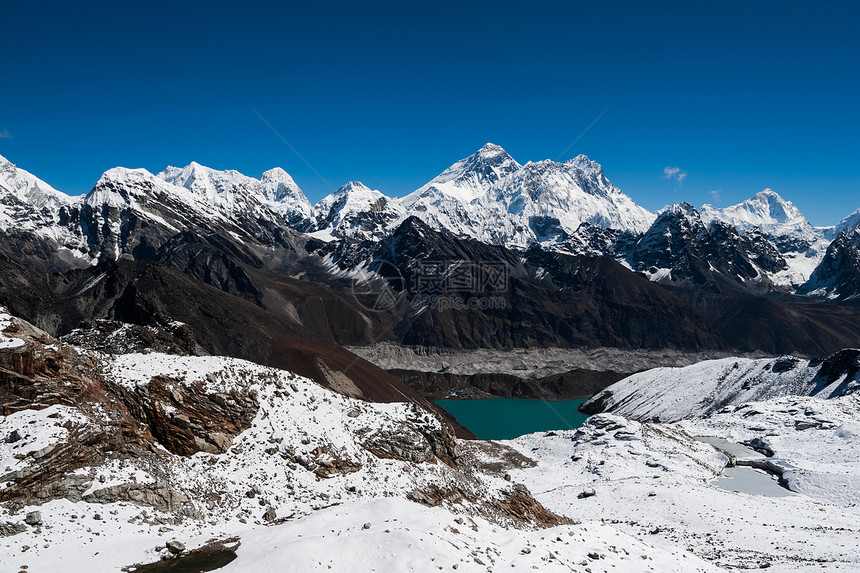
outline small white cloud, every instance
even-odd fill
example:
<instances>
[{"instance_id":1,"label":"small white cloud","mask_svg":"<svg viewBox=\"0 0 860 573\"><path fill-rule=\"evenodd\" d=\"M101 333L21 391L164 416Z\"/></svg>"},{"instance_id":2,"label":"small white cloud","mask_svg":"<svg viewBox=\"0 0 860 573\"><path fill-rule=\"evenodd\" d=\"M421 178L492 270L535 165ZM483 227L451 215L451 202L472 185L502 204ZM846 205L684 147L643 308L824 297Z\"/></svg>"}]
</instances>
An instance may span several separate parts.
<instances>
[{"instance_id":1,"label":"small white cloud","mask_svg":"<svg viewBox=\"0 0 860 573\"><path fill-rule=\"evenodd\" d=\"M11 139L12 137L10 133L9 135L8 129L4 128L0 133L0 139Z\"/></svg>"},{"instance_id":2,"label":"small white cloud","mask_svg":"<svg viewBox=\"0 0 860 573\"><path fill-rule=\"evenodd\" d=\"M673 180L674 179L679 185L683 183L687 175L687 173L678 167L672 167L668 166L664 168L664 172L663 179Z\"/></svg>"},{"instance_id":3,"label":"small white cloud","mask_svg":"<svg viewBox=\"0 0 860 573\"><path fill-rule=\"evenodd\" d=\"M721 192L718 190L711 190L710 193L712 197L712 200L715 205L719 205L721 198Z\"/></svg>"}]
</instances>

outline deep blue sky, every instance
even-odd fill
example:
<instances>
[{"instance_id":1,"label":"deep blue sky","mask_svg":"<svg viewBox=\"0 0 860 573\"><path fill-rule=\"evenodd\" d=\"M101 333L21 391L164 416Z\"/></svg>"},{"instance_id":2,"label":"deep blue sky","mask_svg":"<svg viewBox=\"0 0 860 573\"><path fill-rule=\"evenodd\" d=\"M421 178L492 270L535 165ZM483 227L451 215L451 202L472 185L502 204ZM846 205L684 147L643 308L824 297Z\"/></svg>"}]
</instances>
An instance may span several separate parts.
<instances>
[{"instance_id":1,"label":"deep blue sky","mask_svg":"<svg viewBox=\"0 0 860 573\"><path fill-rule=\"evenodd\" d=\"M352 178L392 195L405 195L489 140L503 146L520 162L558 157L594 118L609 110L561 159L584 153L603 164L610 179L640 204L652 209L683 199L700 206L719 190L720 205L733 204L768 186L797 204L814 224L833 224L860 205L860 15L850 3L732 2L624 3L465 3L285 2L278 6L244 2L173 3L120 3L5 3L1 38L0 131L0 154L68 193L86 193L104 170L119 165L159 171L167 165L184 165L193 160L220 169L232 168L254 176L275 165L288 170L313 202ZM256 116L255 109L314 167L310 168ZM677 167L688 174L683 184L662 177L665 167Z\"/></svg>"}]
</instances>

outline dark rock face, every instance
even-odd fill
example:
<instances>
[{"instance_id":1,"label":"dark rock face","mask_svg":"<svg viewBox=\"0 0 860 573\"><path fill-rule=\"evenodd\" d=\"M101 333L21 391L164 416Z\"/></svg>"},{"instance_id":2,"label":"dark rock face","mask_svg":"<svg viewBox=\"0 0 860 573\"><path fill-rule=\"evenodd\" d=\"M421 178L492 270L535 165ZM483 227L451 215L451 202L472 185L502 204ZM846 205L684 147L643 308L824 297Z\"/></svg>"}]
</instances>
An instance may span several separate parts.
<instances>
[{"instance_id":1,"label":"dark rock face","mask_svg":"<svg viewBox=\"0 0 860 573\"><path fill-rule=\"evenodd\" d=\"M660 214L651 227L634 245L627 258L632 268L638 271L654 273L661 269L669 269L671 274L660 280L714 290L718 289L720 284L725 282L739 287L758 277L759 273L752 264L744 248L744 242L733 226L715 220L707 229L698 213L690 204L682 203Z\"/></svg>"},{"instance_id":2,"label":"dark rock face","mask_svg":"<svg viewBox=\"0 0 860 573\"><path fill-rule=\"evenodd\" d=\"M812 274L808 282L801 287L798 292L805 294L818 294L842 300L849 300L860 297L860 234L848 235L842 231L829 246L824 258Z\"/></svg>"},{"instance_id":3,"label":"dark rock face","mask_svg":"<svg viewBox=\"0 0 860 573\"><path fill-rule=\"evenodd\" d=\"M551 512L534 499L526 487L521 484L515 484L506 494L503 498L499 499L495 504L498 509L517 521L536 523L548 527L552 527L569 523L569 519Z\"/></svg>"},{"instance_id":4,"label":"dark rock face","mask_svg":"<svg viewBox=\"0 0 860 573\"><path fill-rule=\"evenodd\" d=\"M402 343L467 348L480 347L577 346L590 345L716 347L721 345L699 320L687 312L675 297L646 279L627 270L610 258L575 257L558 253L550 253L536 247L523 254L503 248L441 234L433 231L418 219L410 218L390 237L377 245L372 256L391 265L406 285L404 296L413 306L413 310L407 310L394 331L395 339ZM477 280L454 289L443 287L438 293L428 291L420 273L428 269L442 275L465 267ZM415 302L430 295L430 302L425 310ZM433 296L440 296L445 304L433 304Z\"/></svg>"},{"instance_id":5,"label":"dark rock face","mask_svg":"<svg viewBox=\"0 0 860 573\"><path fill-rule=\"evenodd\" d=\"M381 279L368 290L388 288L396 306L387 314L397 321L390 339L406 344L461 348L500 348L542 346L604 346L647 348L732 348L745 351L820 354L860 344L856 330L848 324L849 316L860 317L856 308L841 306L813 307L796 298L767 298L750 293L749 289L768 289L745 253L744 239L733 230L717 224L710 231L687 212L671 218L679 228L689 230L672 243L673 253L648 254L676 261L677 267L701 282L695 286L691 279L659 286L607 257L573 256L533 247L522 253L436 232L416 218L407 219L389 238L377 243L363 243L350 249L339 246L329 251L336 262L350 266L376 261L388 283ZM423 270L431 267L444 274L468 267L484 280L428 293ZM710 268L705 248L721 255L723 272ZM489 309L473 304L488 300L500 303ZM456 302L460 306L434 303L433 295L440 295L445 303ZM757 241L763 257L770 249L766 242Z\"/></svg>"},{"instance_id":6,"label":"dark rock face","mask_svg":"<svg viewBox=\"0 0 860 573\"><path fill-rule=\"evenodd\" d=\"M860 350L856 349L846 349L833 354L822 360L815 380L818 388L824 388L839 380L843 380L842 384L834 390L834 397L849 392L853 392L849 388L853 382L860 380ZM811 365L815 365L814 361Z\"/></svg>"},{"instance_id":7,"label":"dark rock face","mask_svg":"<svg viewBox=\"0 0 860 573\"><path fill-rule=\"evenodd\" d=\"M627 243L632 237L631 233L607 229L591 223L583 222L572 235L565 238L554 245L552 251L565 252L575 255L594 256L614 256L619 250L623 252L627 247Z\"/></svg>"},{"instance_id":8,"label":"dark rock face","mask_svg":"<svg viewBox=\"0 0 860 573\"><path fill-rule=\"evenodd\" d=\"M63 342L73 345L110 354L122 354L147 351L154 351L178 355L198 355L201 350L194 337L194 333L187 325L179 323L169 324L164 327L143 326L102 319L97 319L93 321L84 321L72 332L62 337Z\"/></svg>"},{"instance_id":9,"label":"dark rock face","mask_svg":"<svg viewBox=\"0 0 860 573\"><path fill-rule=\"evenodd\" d=\"M754 227L742 234L740 238L742 247L752 261L761 269L767 272L773 273L785 270L788 266L778 247L765 236L758 227Z\"/></svg>"},{"instance_id":10,"label":"dark rock face","mask_svg":"<svg viewBox=\"0 0 860 573\"><path fill-rule=\"evenodd\" d=\"M554 242L563 242L571 238L568 234L562 227L558 218L543 216L533 216L529 218L529 226L539 242L551 241Z\"/></svg>"}]
</instances>

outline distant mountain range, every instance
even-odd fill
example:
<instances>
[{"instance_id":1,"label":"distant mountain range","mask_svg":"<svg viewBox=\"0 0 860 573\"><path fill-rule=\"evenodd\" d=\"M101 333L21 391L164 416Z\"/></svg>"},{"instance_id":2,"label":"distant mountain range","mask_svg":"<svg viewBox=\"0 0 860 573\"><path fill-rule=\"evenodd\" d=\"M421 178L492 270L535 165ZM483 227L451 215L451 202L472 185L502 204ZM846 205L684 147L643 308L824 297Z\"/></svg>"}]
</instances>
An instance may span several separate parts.
<instances>
[{"instance_id":1,"label":"distant mountain range","mask_svg":"<svg viewBox=\"0 0 860 573\"><path fill-rule=\"evenodd\" d=\"M608 255L657 282L672 284L709 282L715 275L759 291L776 290L845 299L859 295L852 287L860 221L860 208L834 227L814 228L793 204L767 189L732 207L672 205L654 214L640 207L606 178L602 166L583 155L562 163L547 160L520 165L501 147L489 143L469 157L459 161L419 189L401 199L391 198L358 182L350 182L312 206L293 179L282 169L271 169L257 179L232 171L218 171L193 163L183 168L169 167L155 176L142 169L115 168L105 173L86 196L70 197L0 157L0 230L19 238L19 255L33 251L41 268L55 270L86 266L103 259L135 254L135 250L157 247L148 237L141 246L140 230L134 224L159 226L164 237L179 230L218 227L268 246L294 246L296 231L327 241L381 240L392 234L409 215L419 217L434 230L523 251L535 243L548 250L577 255ZM828 270L815 271L832 245L840 256L827 262ZM847 237L834 243L841 232Z\"/></svg>"},{"instance_id":2,"label":"distant mountain range","mask_svg":"<svg viewBox=\"0 0 860 573\"><path fill-rule=\"evenodd\" d=\"M588 346L724 348L820 354L860 344L855 325L860 316L860 209L829 229L812 226L794 205L768 189L731 208L675 204L652 214L610 183L599 164L582 155L565 162L541 161L520 165L503 148L489 143L406 197L395 199L352 181L312 206L287 172L274 168L257 179L232 171L218 171L193 163L183 168L169 167L156 175L142 169L111 168L85 196L70 197L0 157L0 269L38 290L38 284L53 285L41 302L24 301L7 278L0 295L15 313L61 335L87 317L170 321L182 309L158 294L128 296L86 287L107 272L117 286L131 290L133 267L114 264L125 260L165 265L290 323L300 332L338 344L365 344L382 340L455 347ZM447 271L466 264L490 275L504 269L504 285L470 285L454 294L467 303L493 298L498 308L421 306L415 275L422 268L442 263ZM393 291L384 309L355 294L358 280ZM57 317L60 298L84 297L78 312ZM246 340L235 346L234 355L253 358L267 354ZM177 289L175 275L161 273L159 281ZM213 319L203 330L222 337ZM386 261L389 270L382 273L374 261ZM69 293L66 284L74 284L80 293Z\"/></svg>"}]
</instances>

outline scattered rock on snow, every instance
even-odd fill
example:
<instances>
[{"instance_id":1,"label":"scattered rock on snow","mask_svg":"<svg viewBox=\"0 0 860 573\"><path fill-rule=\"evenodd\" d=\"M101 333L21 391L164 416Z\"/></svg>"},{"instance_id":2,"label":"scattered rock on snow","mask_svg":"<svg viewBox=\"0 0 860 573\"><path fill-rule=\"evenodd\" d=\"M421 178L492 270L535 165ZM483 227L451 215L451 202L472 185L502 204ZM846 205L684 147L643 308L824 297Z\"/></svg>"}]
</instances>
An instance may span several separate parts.
<instances>
[{"instance_id":1,"label":"scattered rock on snow","mask_svg":"<svg viewBox=\"0 0 860 573\"><path fill-rule=\"evenodd\" d=\"M166 547L169 552L175 555L181 554L185 551L186 547L182 542L176 540L172 540L166 543Z\"/></svg>"}]
</instances>

